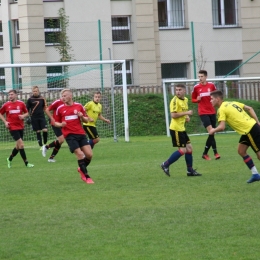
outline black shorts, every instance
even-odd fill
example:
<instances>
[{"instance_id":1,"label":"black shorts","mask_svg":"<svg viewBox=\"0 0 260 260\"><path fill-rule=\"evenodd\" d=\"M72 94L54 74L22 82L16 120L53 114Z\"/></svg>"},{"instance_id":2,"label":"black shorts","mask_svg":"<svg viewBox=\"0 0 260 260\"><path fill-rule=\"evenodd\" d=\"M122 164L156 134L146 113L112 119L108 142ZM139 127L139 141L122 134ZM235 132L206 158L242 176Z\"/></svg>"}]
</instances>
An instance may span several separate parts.
<instances>
[{"instance_id":1,"label":"black shorts","mask_svg":"<svg viewBox=\"0 0 260 260\"><path fill-rule=\"evenodd\" d=\"M39 131L43 129L47 128L47 123L45 117L43 117L35 118L31 117L31 122L33 131Z\"/></svg>"},{"instance_id":2,"label":"black shorts","mask_svg":"<svg viewBox=\"0 0 260 260\"><path fill-rule=\"evenodd\" d=\"M89 138L90 139L95 139L99 137L97 130L97 128L93 126L89 126L83 125L83 127L85 131Z\"/></svg>"},{"instance_id":3,"label":"black shorts","mask_svg":"<svg viewBox=\"0 0 260 260\"><path fill-rule=\"evenodd\" d=\"M23 139L23 134L24 130L22 129L20 130L13 130L9 131L11 135L15 141L19 140L20 138Z\"/></svg>"},{"instance_id":4,"label":"black shorts","mask_svg":"<svg viewBox=\"0 0 260 260\"><path fill-rule=\"evenodd\" d=\"M56 127L52 125L52 128L54 132L56 137L60 137L62 134L63 136L61 128L57 127Z\"/></svg>"},{"instance_id":5,"label":"black shorts","mask_svg":"<svg viewBox=\"0 0 260 260\"><path fill-rule=\"evenodd\" d=\"M205 128L206 128L211 125L214 129L216 126L216 114L210 114L208 115L200 115L201 120Z\"/></svg>"},{"instance_id":6,"label":"black shorts","mask_svg":"<svg viewBox=\"0 0 260 260\"><path fill-rule=\"evenodd\" d=\"M68 145L71 152L72 153L74 153L75 150L82 147L86 145L89 145L89 142L86 136L87 135L75 134L69 134L65 139Z\"/></svg>"},{"instance_id":7,"label":"black shorts","mask_svg":"<svg viewBox=\"0 0 260 260\"><path fill-rule=\"evenodd\" d=\"M186 147L187 144L191 143L189 138L186 132L186 131L181 132L179 131L175 131L170 129L171 139L172 137L172 143L173 147Z\"/></svg>"},{"instance_id":8,"label":"black shorts","mask_svg":"<svg viewBox=\"0 0 260 260\"><path fill-rule=\"evenodd\" d=\"M241 144L243 144L249 146L253 149L255 153L259 151L260 149L260 126L256 123L252 128L248 134L246 135L241 135L239 142Z\"/></svg>"}]
</instances>

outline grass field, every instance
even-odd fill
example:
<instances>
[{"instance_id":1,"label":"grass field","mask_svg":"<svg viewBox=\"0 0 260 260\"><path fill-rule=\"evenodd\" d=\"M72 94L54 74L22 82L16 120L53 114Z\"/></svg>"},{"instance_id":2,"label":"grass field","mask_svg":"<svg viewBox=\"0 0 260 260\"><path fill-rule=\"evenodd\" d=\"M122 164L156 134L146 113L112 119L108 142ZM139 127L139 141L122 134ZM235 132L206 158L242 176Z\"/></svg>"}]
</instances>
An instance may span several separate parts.
<instances>
[{"instance_id":1,"label":"grass field","mask_svg":"<svg viewBox=\"0 0 260 260\"><path fill-rule=\"evenodd\" d=\"M93 160L88 170L95 183L91 185L82 182L78 173L76 160L67 147L63 147L57 157L57 163L48 163L36 146L26 149L29 162L35 164L35 168L25 168L19 155L14 159L11 170L6 167L6 158L10 155L11 148L0 150L1 171L0 194L1 221L0 259L23 260L38 259L58 260L71 259L105 260L120 259L138 259L142 260L161 259L188 259L260 259L259 238L259 227L260 203L258 199L260 187L260 183L247 184L246 180L252 175L236 152L239 134L218 134L216 137L221 160L206 161L201 158L206 136L191 136L194 152L194 168L204 176L200 177L187 177L184 157L170 167L171 177L167 177L160 168L162 161L166 160L175 148L172 148L170 138L164 136L156 137L131 137L129 143L121 142L115 143L111 140L103 140L95 147ZM260 165L253 152L248 150L259 170ZM26 146L34 146L27 142Z\"/></svg>"}]
</instances>

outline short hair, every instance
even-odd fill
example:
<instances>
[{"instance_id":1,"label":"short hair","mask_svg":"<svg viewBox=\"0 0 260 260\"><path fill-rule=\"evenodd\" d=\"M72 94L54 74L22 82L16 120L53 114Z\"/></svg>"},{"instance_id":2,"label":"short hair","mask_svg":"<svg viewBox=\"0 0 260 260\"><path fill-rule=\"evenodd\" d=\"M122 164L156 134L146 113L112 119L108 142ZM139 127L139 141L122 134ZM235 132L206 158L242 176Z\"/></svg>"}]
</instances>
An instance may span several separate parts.
<instances>
[{"instance_id":1,"label":"short hair","mask_svg":"<svg viewBox=\"0 0 260 260\"><path fill-rule=\"evenodd\" d=\"M68 92L72 93L71 89L67 88L66 88L62 90L60 94L62 95L63 93L68 91Z\"/></svg>"},{"instance_id":2,"label":"short hair","mask_svg":"<svg viewBox=\"0 0 260 260\"><path fill-rule=\"evenodd\" d=\"M14 89L12 89L8 91L8 94L14 92L12 93L17 94L17 91Z\"/></svg>"},{"instance_id":3,"label":"short hair","mask_svg":"<svg viewBox=\"0 0 260 260\"><path fill-rule=\"evenodd\" d=\"M186 86L183 84L179 84L175 85L175 87L186 89Z\"/></svg>"},{"instance_id":4,"label":"short hair","mask_svg":"<svg viewBox=\"0 0 260 260\"><path fill-rule=\"evenodd\" d=\"M215 90L211 92L210 95L211 96L216 97L220 97L218 98L223 99L223 92L220 90Z\"/></svg>"},{"instance_id":5,"label":"short hair","mask_svg":"<svg viewBox=\"0 0 260 260\"><path fill-rule=\"evenodd\" d=\"M39 90L39 87L38 86L34 86L33 85L32 90L37 89Z\"/></svg>"},{"instance_id":6,"label":"short hair","mask_svg":"<svg viewBox=\"0 0 260 260\"><path fill-rule=\"evenodd\" d=\"M100 94L101 96L101 92L99 91L95 91L97 92L94 92L93 96L96 94Z\"/></svg>"},{"instance_id":7,"label":"short hair","mask_svg":"<svg viewBox=\"0 0 260 260\"><path fill-rule=\"evenodd\" d=\"M199 74L204 74L202 75L207 76L207 71L205 70L201 70L200 69Z\"/></svg>"}]
</instances>

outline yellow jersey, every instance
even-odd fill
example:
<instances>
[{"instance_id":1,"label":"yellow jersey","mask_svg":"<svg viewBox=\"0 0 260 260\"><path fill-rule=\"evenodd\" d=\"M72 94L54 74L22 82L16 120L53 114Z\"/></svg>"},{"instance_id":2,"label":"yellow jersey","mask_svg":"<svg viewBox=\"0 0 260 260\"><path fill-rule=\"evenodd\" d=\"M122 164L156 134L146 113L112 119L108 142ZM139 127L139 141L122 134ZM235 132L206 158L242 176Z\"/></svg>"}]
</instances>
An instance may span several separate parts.
<instances>
[{"instance_id":1,"label":"yellow jersey","mask_svg":"<svg viewBox=\"0 0 260 260\"><path fill-rule=\"evenodd\" d=\"M95 103L93 100L86 103L84 107L88 116L94 120L93 122L83 123L83 125L90 126L96 126L96 122L98 118L102 111L102 105L99 103Z\"/></svg>"},{"instance_id":2,"label":"yellow jersey","mask_svg":"<svg viewBox=\"0 0 260 260\"><path fill-rule=\"evenodd\" d=\"M183 112L188 111L188 100L185 96L184 99L181 99L176 96L174 96L171 101L170 104L170 112ZM185 124L187 115L182 116L177 118L172 118L171 121L170 125L170 129L176 131L185 131Z\"/></svg>"},{"instance_id":3,"label":"yellow jersey","mask_svg":"<svg viewBox=\"0 0 260 260\"><path fill-rule=\"evenodd\" d=\"M245 104L233 101L231 102L227 101L223 101L217 112L218 122L222 121L226 121L230 126L233 129L238 133L242 135L245 135L249 133L252 128L256 123L255 119L249 116L249 114L243 109L245 105Z\"/></svg>"}]
</instances>

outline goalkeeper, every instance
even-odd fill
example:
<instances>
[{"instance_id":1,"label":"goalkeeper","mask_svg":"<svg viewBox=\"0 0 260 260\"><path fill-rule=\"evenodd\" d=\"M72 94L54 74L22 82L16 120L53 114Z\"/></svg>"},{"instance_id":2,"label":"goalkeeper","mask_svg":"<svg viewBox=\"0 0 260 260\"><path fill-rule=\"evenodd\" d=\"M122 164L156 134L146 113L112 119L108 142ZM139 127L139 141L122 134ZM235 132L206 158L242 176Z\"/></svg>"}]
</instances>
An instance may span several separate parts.
<instances>
[{"instance_id":1,"label":"goalkeeper","mask_svg":"<svg viewBox=\"0 0 260 260\"><path fill-rule=\"evenodd\" d=\"M94 93L94 95L93 100L86 103L84 107L89 118L89 122L85 123L83 123L83 127L85 131L89 138L89 143L92 149L93 149L95 144L99 142L100 140L96 126L96 122L98 118L99 119L109 124L110 124L110 120L102 116L102 106L100 102L101 98L101 93L102 92L98 91Z\"/></svg>"}]
</instances>

